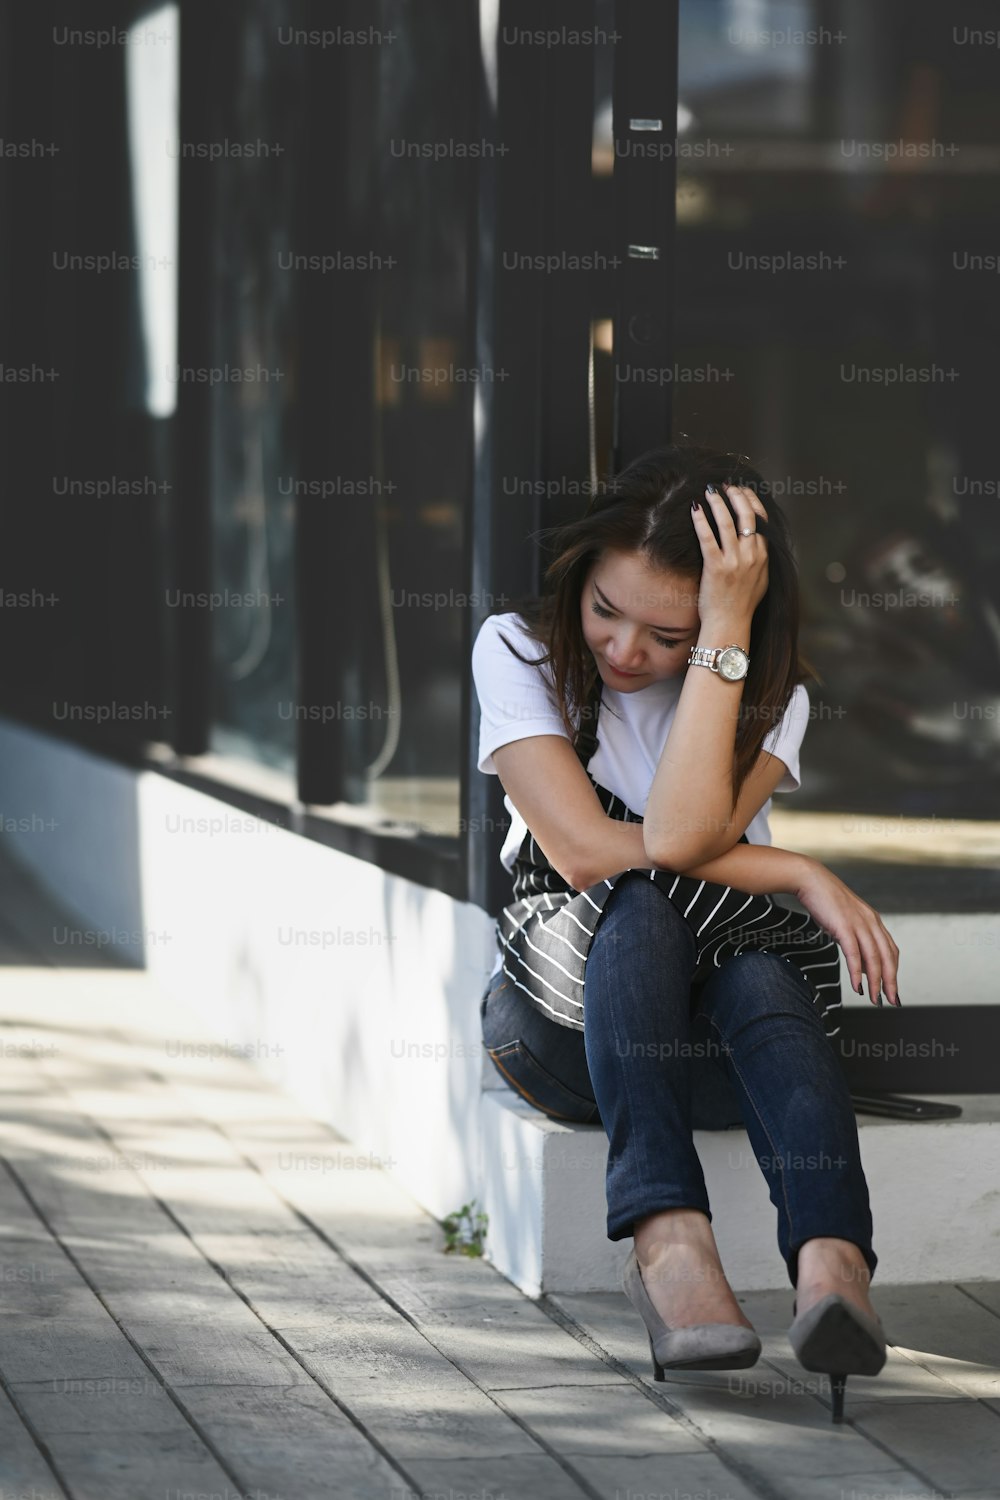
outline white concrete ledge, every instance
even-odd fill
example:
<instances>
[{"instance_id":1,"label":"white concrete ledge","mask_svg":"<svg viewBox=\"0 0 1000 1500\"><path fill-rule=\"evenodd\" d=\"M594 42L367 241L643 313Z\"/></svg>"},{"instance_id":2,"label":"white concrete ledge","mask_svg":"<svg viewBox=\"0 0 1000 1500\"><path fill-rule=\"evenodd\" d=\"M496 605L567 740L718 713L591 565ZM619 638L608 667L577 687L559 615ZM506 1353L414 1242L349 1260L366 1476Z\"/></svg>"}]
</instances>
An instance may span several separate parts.
<instances>
[{"instance_id":1,"label":"white concrete ledge","mask_svg":"<svg viewBox=\"0 0 1000 1500\"><path fill-rule=\"evenodd\" d=\"M525 1293L619 1291L621 1270L632 1241L607 1241L604 1184L607 1144L602 1127L564 1125L541 1114L509 1090L489 1094L482 1113L484 1207L489 1214L488 1256ZM858 1116L861 1152L872 1203L879 1283L892 1284L978 1279L996 1276L1000 1213L996 1166L1000 1158L1000 1097L947 1096L966 1111L961 1119L904 1123L873 1116ZM784 1289L790 1284L777 1248L776 1214L744 1129L693 1132L712 1207L713 1227L728 1278L740 1290Z\"/></svg>"}]
</instances>

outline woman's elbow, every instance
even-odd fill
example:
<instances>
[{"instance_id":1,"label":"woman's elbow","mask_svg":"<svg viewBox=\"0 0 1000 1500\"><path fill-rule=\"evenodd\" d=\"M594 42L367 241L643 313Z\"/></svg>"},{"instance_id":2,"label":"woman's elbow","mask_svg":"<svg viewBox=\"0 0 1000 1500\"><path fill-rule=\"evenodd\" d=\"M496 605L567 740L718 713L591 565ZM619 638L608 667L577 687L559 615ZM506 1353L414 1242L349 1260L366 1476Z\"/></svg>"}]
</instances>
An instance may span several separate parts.
<instances>
[{"instance_id":1,"label":"woman's elbow","mask_svg":"<svg viewBox=\"0 0 1000 1500\"><path fill-rule=\"evenodd\" d=\"M584 891L596 884L601 877L597 875L589 864L582 862L567 862L556 870L574 891Z\"/></svg>"},{"instance_id":2,"label":"woman's elbow","mask_svg":"<svg viewBox=\"0 0 1000 1500\"><path fill-rule=\"evenodd\" d=\"M671 840L644 839L645 852L651 866L676 872L683 872L706 863L725 851L729 847L724 838L711 838L705 835L693 837L689 835Z\"/></svg>"},{"instance_id":3,"label":"woman's elbow","mask_svg":"<svg viewBox=\"0 0 1000 1500\"><path fill-rule=\"evenodd\" d=\"M551 861L557 871L575 891L584 891L601 882L614 867L600 848L578 847L566 852L560 861Z\"/></svg>"},{"instance_id":4,"label":"woman's elbow","mask_svg":"<svg viewBox=\"0 0 1000 1500\"><path fill-rule=\"evenodd\" d=\"M646 844L645 851L647 860L651 868L680 873L698 861L689 851L679 846L655 844Z\"/></svg>"},{"instance_id":5,"label":"woman's elbow","mask_svg":"<svg viewBox=\"0 0 1000 1500\"><path fill-rule=\"evenodd\" d=\"M553 871L574 890L583 890L594 883L594 877L590 874L592 861L585 851L574 849L560 849L550 852L546 850L546 858Z\"/></svg>"}]
</instances>

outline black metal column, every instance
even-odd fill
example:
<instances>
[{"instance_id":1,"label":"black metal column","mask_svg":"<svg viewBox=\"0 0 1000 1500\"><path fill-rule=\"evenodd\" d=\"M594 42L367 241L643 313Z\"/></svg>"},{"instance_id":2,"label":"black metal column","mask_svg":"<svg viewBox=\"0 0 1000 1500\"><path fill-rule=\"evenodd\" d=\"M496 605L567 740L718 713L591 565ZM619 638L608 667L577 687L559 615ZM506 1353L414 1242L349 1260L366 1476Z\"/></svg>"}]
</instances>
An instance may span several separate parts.
<instances>
[{"instance_id":1,"label":"black metal column","mask_svg":"<svg viewBox=\"0 0 1000 1500\"><path fill-rule=\"evenodd\" d=\"M619 36L615 57L613 110L616 253L620 258L614 327L614 468L617 472L646 449L670 440L672 413L670 370L673 348L674 247L679 0L618 0L614 22Z\"/></svg>"},{"instance_id":2,"label":"black metal column","mask_svg":"<svg viewBox=\"0 0 1000 1500\"><path fill-rule=\"evenodd\" d=\"M297 702L306 713L298 721L298 795L301 803L325 805L345 798L345 724L320 710L359 693L349 674L360 670L364 647L356 632L361 590L374 590L375 497L348 501L321 491L296 495ZM373 413L377 270L303 277L298 294L298 425L296 451L298 472L307 485L376 475ZM296 212L295 244L314 254L336 248L360 262L377 249L375 215L370 199L379 179L374 162L379 47L306 48L306 160ZM361 30L371 23L371 12L354 0L338 7L338 24ZM315 31L331 24L326 0L309 0L304 24Z\"/></svg>"},{"instance_id":3,"label":"black metal column","mask_svg":"<svg viewBox=\"0 0 1000 1500\"><path fill-rule=\"evenodd\" d=\"M597 241L589 218L593 97L593 50L586 43L548 47L515 40L521 32L584 28L593 21L592 7L559 0L500 0L495 28L482 36L481 132L497 150L484 158L480 173L477 362L503 374L483 389L478 407L469 571L480 606L469 611L469 650L483 618L540 587L542 562L534 533L582 511L584 500L545 495L548 482L587 478L587 366L592 277L580 272L504 268L504 255L585 255ZM472 773L463 789L469 900L493 912L509 898L509 879L498 862L507 818L500 781ZM478 715L466 714L469 765L474 769L478 747Z\"/></svg>"},{"instance_id":4,"label":"black metal column","mask_svg":"<svg viewBox=\"0 0 1000 1500\"><path fill-rule=\"evenodd\" d=\"M578 517L585 508L584 487L589 477L588 368L590 327L600 269L597 263L599 237L595 217L592 162L594 107L594 44L574 43L553 46L545 56L542 137L546 147L541 164L544 180L542 238L541 246L552 269L544 273L543 313L544 317L543 391L545 417L541 477L549 482L540 507L543 527L557 526ZM563 35L594 29L594 1L562 0L546 7L546 28Z\"/></svg>"},{"instance_id":5,"label":"black metal column","mask_svg":"<svg viewBox=\"0 0 1000 1500\"><path fill-rule=\"evenodd\" d=\"M171 587L183 595L206 596L211 592L212 494L211 445L212 386L200 380L178 381L175 419L175 492L171 515ZM213 283L215 259L216 174L210 162L182 155L179 164L178 301L177 361L181 369L209 369L216 363ZM219 138L219 101L227 96L219 74L226 76L240 26L231 0L219 0L208 8L191 0L180 0L179 142L205 142ZM173 610L173 746L179 754L196 756L208 750L212 715L212 616L207 601L204 606L187 604Z\"/></svg>"}]
</instances>

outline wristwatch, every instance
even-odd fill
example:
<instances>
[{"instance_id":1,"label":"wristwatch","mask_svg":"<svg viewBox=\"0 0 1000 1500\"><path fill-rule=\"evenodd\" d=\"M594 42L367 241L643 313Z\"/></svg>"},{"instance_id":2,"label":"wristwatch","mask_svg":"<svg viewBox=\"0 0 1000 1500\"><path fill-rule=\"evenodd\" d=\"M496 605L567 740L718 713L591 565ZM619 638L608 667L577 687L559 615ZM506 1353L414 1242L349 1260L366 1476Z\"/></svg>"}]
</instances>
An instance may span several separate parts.
<instances>
[{"instance_id":1,"label":"wristwatch","mask_svg":"<svg viewBox=\"0 0 1000 1500\"><path fill-rule=\"evenodd\" d=\"M697 665L707 667L728 681L739 681L746 677L749 665L749 657L741 647L734 643L720 648L711 648L699 646L692 647L687 665Z\"/></svg>"}]
</instances>

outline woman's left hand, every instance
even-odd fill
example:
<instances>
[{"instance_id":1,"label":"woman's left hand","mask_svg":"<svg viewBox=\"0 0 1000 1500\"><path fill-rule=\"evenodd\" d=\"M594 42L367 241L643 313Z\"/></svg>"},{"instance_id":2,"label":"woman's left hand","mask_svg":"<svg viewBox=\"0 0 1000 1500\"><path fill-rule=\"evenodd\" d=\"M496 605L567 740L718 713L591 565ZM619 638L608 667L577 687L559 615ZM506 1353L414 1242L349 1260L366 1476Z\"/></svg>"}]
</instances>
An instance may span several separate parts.
<instances>
[{"instance_id":1,"label":"woman's left hand","mask_svg":"<svg viewBox=\"0 0 1000 1500\"><path fill-rule=\"evenodd\" d=\"M758 517L767 520L765 507L753 490L743 486L723 485L737 518L736 525L722 493L706 494L699 509L692 509L693 521L703 554L703 567L698 597L698 609L701 622L710 626L717 620L724 625L735 620L749 620L768 588L768 555L765 536L756 530ZM718 543L704 510L710 507L721 539Z\"/></svg>"}]
</instances>

